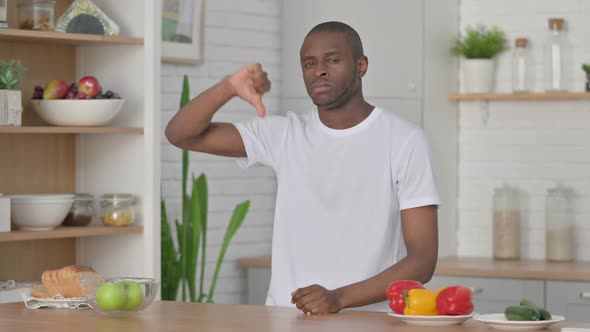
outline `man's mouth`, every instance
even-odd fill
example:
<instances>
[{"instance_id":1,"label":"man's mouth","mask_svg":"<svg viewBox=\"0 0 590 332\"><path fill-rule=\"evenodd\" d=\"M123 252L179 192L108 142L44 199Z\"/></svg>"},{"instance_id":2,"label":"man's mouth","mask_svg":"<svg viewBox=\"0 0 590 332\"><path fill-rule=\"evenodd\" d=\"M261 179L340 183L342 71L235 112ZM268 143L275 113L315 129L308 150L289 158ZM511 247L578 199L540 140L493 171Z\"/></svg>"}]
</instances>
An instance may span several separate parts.
<instances>
[{"instance_id":1,"label":"man's mouth","mask_svg":"<svg viewBox=\"0 0 590 332\"><path fill-rule=\"evenodd\" d=\"M324 93L331 89L332 88L331 84L330 84L325 81L321 82L314 82L311 87L311 91L316 94L319 94Z\"/></svg>"}]
</instances>

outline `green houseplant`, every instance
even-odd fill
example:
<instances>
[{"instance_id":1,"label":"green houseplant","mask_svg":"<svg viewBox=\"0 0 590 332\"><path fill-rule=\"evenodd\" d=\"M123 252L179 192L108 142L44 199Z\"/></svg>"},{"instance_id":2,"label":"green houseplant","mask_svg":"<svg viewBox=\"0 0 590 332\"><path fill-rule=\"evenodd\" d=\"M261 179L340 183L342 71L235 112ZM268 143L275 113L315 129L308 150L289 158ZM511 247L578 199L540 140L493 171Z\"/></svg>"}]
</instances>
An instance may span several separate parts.
<instances>
[{"instance_id":1,"label":"green houseplant","mask_svg":"<svg viewBox=\"0 0 590 332\"><path fill-rule=\"evenodd\" d=\"M452 54L464 57L462 67L463 73L464 87L465 93L489 93L493 91L494 77L494 57L504 51L508 49L507 39L505 33L497 27L488 28L482 25L474 26L467 26L463 35L455 36L451 49Z\"/></svg>"},{"instance_id":2,"label":"green houseplant","mask_svg":"<svg viewBox=\"0 0 590 332\"><path fill-rule=\"evenodd\" d=\"M18 88L20 87L21 77L25 70L20 60L11 59L13 60L0 60L0 125L21 125L21 115L23 110L21 100L22 93Z\"/></svg>"},{"instance_id":3,"label":"green houseplant","mask_svg":"<svg viewBox=\"0 0 590 332\"><path fill-rule=\"evenodd\" d=\"M236 206L230 219L218 257L209 291L205 293L204 287L207 235L208 193L207 179L204 173L197 178L192 176L192 190L191 195L187 195L188 167L188 151L182 150L182 223L175 221L176 230L177 248L174 244L172 231L168 219L165 201L161 200L161 296L163 300L176 300L179 288L181 287L182 300L186 301L187 292L191 302L213 302L216 283L223 260L232 238L240 227L248 211L250 205L250 201L244 201ZM188 77L184 75L183 86L180 108L189 102L189 88ZM201 260L198 293L197 292L197 263L200 250Z\"/></svg>"}]
</instances>

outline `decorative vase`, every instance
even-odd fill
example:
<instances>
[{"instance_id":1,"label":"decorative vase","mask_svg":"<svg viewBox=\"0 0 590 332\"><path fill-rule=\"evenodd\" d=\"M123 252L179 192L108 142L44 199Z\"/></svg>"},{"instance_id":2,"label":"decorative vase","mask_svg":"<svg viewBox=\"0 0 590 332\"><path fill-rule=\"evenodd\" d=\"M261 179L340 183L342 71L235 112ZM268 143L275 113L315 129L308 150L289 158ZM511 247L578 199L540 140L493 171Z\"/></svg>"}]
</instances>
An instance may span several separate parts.
<instances>
[{"instance_id":1,"label":"decorative vase","mask_svg":"<svg viewBox=\"0 0 590 332\"><path fill-rule=\"evenodd\" d=\"M4 125L8 125L21 126L23 108L22 107L21 94L21 90L0 90L0 126Z\"/></svg>"},{"instance_id":2,"label":"decorative vase","mask_svg":"<svg viewBox=\"0 0 590 332\"><path fill-rule=\"evenodd\" d=\"M494 82L494 70L495 68L493 59L465 59L462 67L463 71L464 93L489 93L493 92Z\"/></svg>"}]
</instances>

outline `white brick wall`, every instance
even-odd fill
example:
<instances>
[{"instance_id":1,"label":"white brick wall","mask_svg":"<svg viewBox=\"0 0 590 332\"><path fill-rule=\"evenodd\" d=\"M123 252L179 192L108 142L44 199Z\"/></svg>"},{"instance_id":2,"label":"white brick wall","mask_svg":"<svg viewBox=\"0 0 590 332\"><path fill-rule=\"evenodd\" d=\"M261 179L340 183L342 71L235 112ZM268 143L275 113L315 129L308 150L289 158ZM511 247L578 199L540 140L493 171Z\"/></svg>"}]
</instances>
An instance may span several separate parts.
<instances>
[{"instance_id":1,"label":"white brick wall","mask_svg":"<svg viewBox=\"0 0 590 332\"><path fill-rule=\"evenodd\" d=\"M505 183L516 186L522 191L523 228L522 232L521 251L524 258L543 259L545 254L545 197L547 188L554 187L559 181L575 190L575 218L578 229L576 243L576 253L579 260L590 260L590 101L512 102L489 102L490 121L485 126L481 120L479 102L462 102L460 106L459 161L459 205L458 254L466 256L492 256L492 201L493 189ZM569 83L573 91L583 91L584 76L580 66L582 62L590 63L590 20L590 1L584 0L493 0L461 0L460 21L462 29L468 24L497 25L507 32L513 46L514 38L522 36L530 38L532 54L535 60L535 91L543 90L543 45L548 28L547 19L551 17L562 17L566 19L568 39L573 46L572 52L573 60L569 65L572 75ZM496 92L511 92L511 50L499 56Z\"/></svg>"},{"instance_id":2,"label":"white brick wall","mask_svg":"<svg viewBox=\"0 0 590 332\"><path fill-rule=\"evenodd\" d=\"M263 99L270 114L278 112L281 92L280 57L280 0L216 0L206 2L205 53L205 63L198 66L162 65L162 196L166 201L170 220L181 219L181 151L168 143L163 133L165 127L169 120L178 109L183 74L189 74L192 98L245 64L257 62L261 63L268 73L273 85L271 92ZM214 300L218 303L245 303L245 274L237 265L237 259L244 257L270 254L276 182L274 172L268 168L240 169L233 159L206 155L192 152L190 156L190 171L197 176L203 171L209 179L209 224L205 288L207 292L226 228L235 205L247 199L251 200L251 208L241 228L233 239L228 251L218 279ZM256 114L252 107L240 100L232 100L213 119L217 121L235 122L251 118Z\"/></svg>"}]
</instances>

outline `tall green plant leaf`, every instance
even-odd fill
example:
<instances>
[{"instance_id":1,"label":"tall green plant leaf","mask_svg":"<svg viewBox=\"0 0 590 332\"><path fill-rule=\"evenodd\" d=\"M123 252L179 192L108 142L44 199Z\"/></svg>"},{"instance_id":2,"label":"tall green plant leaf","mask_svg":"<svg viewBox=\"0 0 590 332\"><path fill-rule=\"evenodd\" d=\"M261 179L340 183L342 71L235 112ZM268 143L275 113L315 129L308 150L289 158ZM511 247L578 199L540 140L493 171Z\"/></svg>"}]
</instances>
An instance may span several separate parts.
<instances>
[{"instance_id":1,"label":"tall green plant leaf","mask_svg":"<svg viewBox=\"0 0 590 332\"><path fill-rule=\"evenodd\" d=\"M200 198L198 180L192 177L193 186L192 188L191 209L192 235L191 239L193 251L191 253L188 279L189 283L189 288L192 302L197 302L198 300L196 294L196 275L199 244L201 237L202 225L201 227L202 219L201 221L202 215L200 212Z\"/></svg>"},{"instance_id":2,"label":"tall green plant leaf","mask_svg":"<svg viewBox=\"0 0 590 332\"><path fill-rule=\"evenodd\" d=\"M186 299L186 264L188 248L185 244L187 242L186 235L189 229L185 229L185 223L180 223L176 220L177 239L179 246L179 254L180 252L179 260L179 267L181 276L180 281L182 285L182 300L185 301Z\"/></svg>"},{"instance_id":3,"label":"tall green plant leaf","mask_svg":"<svg viewBox=\"0 0 590 332\"><path fill-rule=\"evenodd\" d=\"M161 259L162 257L161 272L162 279L161 288L161 296L163 300L175 300L172 294L173 275L174 264L176 259L176 255L172 239L170 227L168 223L165 201L161 199Z\"/></svg>"},{"instance_id":4,"label":"tall green plant leaf","mask_svg":"<svg viewBox=\"0 0 590 332\"><path fill-rule=\"evenodd\" d=\"M199 302L203 302L206 296L204 292L205 267L206 265L206 254L207 236L208 222L207 218L208 214L208 187L206 175L202 173L193 185L197 188L196 193L194 190L192 194L197 196L198 208L197 210L193 210L193 213L197 213L200 215L200 219L199 223L201 227L202 240L201 247L201 263L199 295ZM192 199L195 199L194 195Z\"/></svg>"},{"instance_id":5,"label":"tall green plant leaf","mask_svg":"<svg viewBox=\"0 0 590 332\"><path fill-rule=\"evenodd\" d=\"M183 301L186 301L186 289L185 285L189 283L189 292L190 290L189 277L188 277L190 266L190 258L193 250L192 246L192 242L189 242L189 235L192 229L191 224L192 222L190 204L190 197L187 196L186 189L188 173L188 151L183 150L182 155L182 206L183 216L182 220L183 224L183 233L182 240L184 245L181 250L182 278L183 279L182 286L182 297ZM190 92L188 76L184 74L183 81L183 86L180 104L181 109L189 102L190 97L189 96Z\"/></svg>"},{"instance_id":6,"label":"tall green plant leaf","mask_svg":"<svg viewBox=\"0 0 590 332\"><path fill-rule=\"evenodd\" d=\"M237 231L240 227L247 213L250 206L250 201L248 200L236 206L234 210L227 229L217 261L214 274L210 288L207 300L208 303L212 303L217 279L219 274L220 268L226 252L232 238Z\"/></svg>"}]
</instances>

